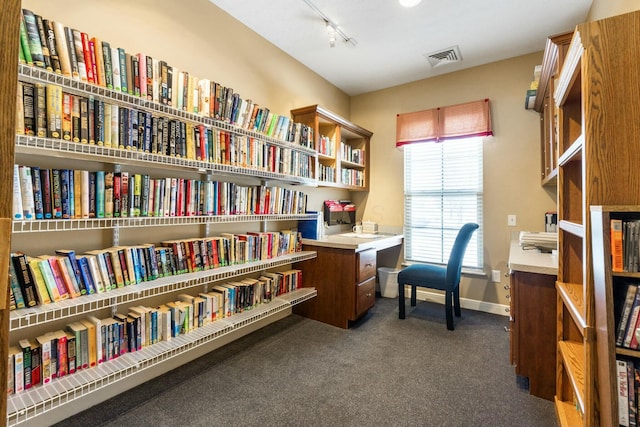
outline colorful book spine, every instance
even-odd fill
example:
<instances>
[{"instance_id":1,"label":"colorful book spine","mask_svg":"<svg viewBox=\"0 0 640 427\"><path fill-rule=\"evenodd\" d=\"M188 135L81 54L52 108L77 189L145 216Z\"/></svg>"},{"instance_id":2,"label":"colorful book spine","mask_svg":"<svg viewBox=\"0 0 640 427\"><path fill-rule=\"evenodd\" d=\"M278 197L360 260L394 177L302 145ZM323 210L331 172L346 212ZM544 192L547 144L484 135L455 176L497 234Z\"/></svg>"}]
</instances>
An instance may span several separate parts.
<instances>
[{"instance_id":1,"label":"colorful book spine","mask_svg":"<svg viewBox=\"0 0 640 427\"><path fill-rule=\"evenodd\" d=\"M43 18L43 25L45 33L46 38L46 42L50 57L52 70L56 73L61 74L62 71L58 52L55 37L54 26L53 22Z\"/></svg>"},{"instance_id":2,"label":"colorful book spine","mask_svg":"<svg viewBox=\"0 0 640 427\"><path fill-rule=\"evenodd\" d=\"M35 16L32 11L26 9L22 9L22 14L24 22L24 26L26 31L29 49L33 63L32 64L41 68L46 68L42 49L42 45Z\"/></svg>"}]
</instances>

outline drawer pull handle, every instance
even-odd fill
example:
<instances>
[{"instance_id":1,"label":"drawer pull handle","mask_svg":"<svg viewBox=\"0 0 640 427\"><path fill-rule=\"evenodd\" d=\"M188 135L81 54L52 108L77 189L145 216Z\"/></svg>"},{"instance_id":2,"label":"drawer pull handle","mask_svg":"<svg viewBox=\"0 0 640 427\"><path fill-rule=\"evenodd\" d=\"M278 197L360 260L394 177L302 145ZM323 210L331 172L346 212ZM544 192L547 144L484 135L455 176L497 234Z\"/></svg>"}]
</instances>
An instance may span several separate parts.
<instances>
[{"instance_id":1,"label":"drawer pull handle","mask_svg":"<svg viewBox=\"0 0 640 427\"><path fill-rule=\"evenodd\" d=\"M373 295L371 293L367 293L366 295L367 297L371 297Z\"/></svg>"},{"instance_id":2,"label":"drawer pull handle","mask_svg":"<svg viewBox=\"0 0 640 427\"><path fill-rule=\"evenodd\" d=\"M506 290L510 290L510 285L504 285L504 289Z\"/></svg>"},{"instance_id":3,"label":"drawer pull handle","mask_svg":"<svg viewBox=\"0 0 640 427\"><path fill-rule=\"evenodd\" d=\"M505 297L507 298L505 299L510 299L511 295L509 294L508 293Z\"/></svg>"},{"instance_id":4,"label":"drawer pull handle","mask_svg":"<svg viewBox=\"0 0 640 427\"><path fill-rule=\"evenodd\" d=\"M367 263L366 262L365 267L371 267L374 265L371 263Z\"/></svg>"},{"instance_id":5,"label":"drawer pull handle","mask_svg":"<svg viewBox=\"0 0 640 427\"><path fill-rule=\"evenodd\" d=\"M512 329L506 326L504 326L504 331L506 332L510 332L511 330Z\"/></svg>"}]
</instances>

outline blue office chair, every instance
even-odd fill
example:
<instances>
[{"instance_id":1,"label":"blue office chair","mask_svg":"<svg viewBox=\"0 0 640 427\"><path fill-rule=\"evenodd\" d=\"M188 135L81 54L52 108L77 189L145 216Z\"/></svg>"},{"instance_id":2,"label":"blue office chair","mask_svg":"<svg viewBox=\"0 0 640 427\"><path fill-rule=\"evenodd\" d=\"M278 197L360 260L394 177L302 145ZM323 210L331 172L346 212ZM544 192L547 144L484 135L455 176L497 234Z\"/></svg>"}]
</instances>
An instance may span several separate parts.
<instances>
[{"instance_id":1,"label":"blue office chair","mask_svg":"<svg viewBox=\"0 0 640 427\"><path fill-rule=\"evenodd\" d=\"M448 331L454 329L452 304L456 317L461 317L459 294L459 285L463 258L469 242L474 231L480 227L476 223L466 223L459 231L450 254L447 266L440 266L416 264L408 266L398 273L399 303L399 319L405 319L405 310L404 293L405 285L411 286L411 306L416 306L416 287L423 287L445 291L445 308L447 327Z\"/></svg>"}]
</instances>

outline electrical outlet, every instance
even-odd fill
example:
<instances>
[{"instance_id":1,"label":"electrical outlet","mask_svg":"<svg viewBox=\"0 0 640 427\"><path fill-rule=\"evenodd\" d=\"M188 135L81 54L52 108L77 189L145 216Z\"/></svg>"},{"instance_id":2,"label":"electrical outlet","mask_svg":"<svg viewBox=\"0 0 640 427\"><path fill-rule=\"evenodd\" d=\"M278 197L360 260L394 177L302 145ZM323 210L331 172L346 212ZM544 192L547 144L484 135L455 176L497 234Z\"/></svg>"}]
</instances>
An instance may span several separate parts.
<instances>
[{"instance_id":1,"label":"electrical outlet","mask_svg":"<svg viewBox=\"0 0 640 427\"><path fill-rule=\"evenodd\" d=\"M516 215L514 214L509 214L508 217L508 226L516 226Z\"/></svg>"},{"instance_id":2,"label":"electrical outlet","mask_svg":"<svg viewBox=\"0 0 640 427\"><path fill-rule=\"evenodd\" d=\"M500 270L492 270L492 276L491 274L492 279L492 282L497 283L499 283L501 280L501 275Z\"/></svg>"}]
</instances>

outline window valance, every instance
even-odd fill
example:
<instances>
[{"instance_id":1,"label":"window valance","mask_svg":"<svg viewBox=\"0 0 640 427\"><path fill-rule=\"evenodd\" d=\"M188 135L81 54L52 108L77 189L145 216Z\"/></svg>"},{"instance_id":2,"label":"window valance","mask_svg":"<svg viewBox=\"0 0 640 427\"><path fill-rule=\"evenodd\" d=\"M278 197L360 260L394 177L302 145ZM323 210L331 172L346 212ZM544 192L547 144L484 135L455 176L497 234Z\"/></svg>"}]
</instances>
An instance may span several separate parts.
<instances>
[{"instance_id":1,"label":"window valance","mask_svg":"<svg viewBox=\"0 0 640 427\"><path fill-rule=\"evenodd\" d=\"M468 137L493 135L491 123L489 99L475 101L461 104L402 114L397 114L396 146L400 147L407 144L433 141L440 142L449 139Z\"/></svg>"}]
</instances>

